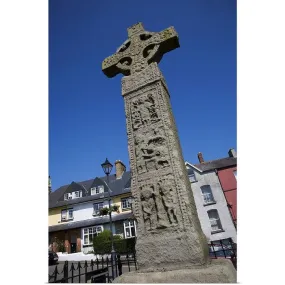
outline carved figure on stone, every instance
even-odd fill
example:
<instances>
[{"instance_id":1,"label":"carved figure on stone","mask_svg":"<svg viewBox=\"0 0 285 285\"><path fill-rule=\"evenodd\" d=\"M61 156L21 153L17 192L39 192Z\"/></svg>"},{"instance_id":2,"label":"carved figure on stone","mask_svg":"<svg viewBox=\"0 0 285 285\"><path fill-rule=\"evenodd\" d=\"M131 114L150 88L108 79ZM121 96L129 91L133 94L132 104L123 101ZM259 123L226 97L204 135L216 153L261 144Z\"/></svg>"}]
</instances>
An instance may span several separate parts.
<instances>
[{"instance_id":1,"label":"carved figure on stone","mask_svg":"<svg viewBox=\"0 0 285 285\"><path fill-rule=\"evenodd\" d=\"M172 224L177 224L178 220L177 219L177 212L175 206L176 199L175 198L175 194L173 188L173 187L170 181L169 181L162 183L160 181L159 186L159 191L162 198L163 203L166 209L167 214L170 222Z\"/></svg>"},{"instance_id":2,"label":"carved figure on stone","mask_svg":"<svg viewBox=\"0 0 285 285\"><path fill-rule=\"evenodd\" d=\"M143 216L145 227L145 228L147 231L152 230L156 228L157 222L155 203L153 189L150 185L149 187L143 187L141 193L141 203L143 212Z\"/></svg>"},{"instance_id":3,"label":"carved figure on stone","mask_svg":"<svg viewBox=\"0 0 285 285\"><path fill-rule=\"evenodd\" d=\"M150 121L153 123L157 122L159 120L156 110L155 102L152 95L148 93L147 98L145 101L145 106L148 111L149 117L150 117Z\"/></svg>"}]
</instances>

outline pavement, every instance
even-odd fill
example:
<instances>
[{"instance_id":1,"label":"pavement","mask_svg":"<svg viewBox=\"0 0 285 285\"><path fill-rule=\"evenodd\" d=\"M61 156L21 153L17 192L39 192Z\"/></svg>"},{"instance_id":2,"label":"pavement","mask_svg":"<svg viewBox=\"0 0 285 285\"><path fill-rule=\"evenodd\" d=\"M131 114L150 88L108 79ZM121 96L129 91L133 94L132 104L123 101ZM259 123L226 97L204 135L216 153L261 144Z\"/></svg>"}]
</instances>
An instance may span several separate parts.
<instances>
[{"instance_id":1,"label":"pavement","mask_svg":"<svg viewBox=\"0 0 285 285\"><path fill-rule=\"evenodd\" d=\"M79 253L65 254L61 253L57 253L58 255L58 260L59 262L66 261L83 261L88 260L86 261L96 260L97 256L98 258L102 258L98 256L93 254L85 254L81 252L77 252ZM106 257L104 259L108 256L106 254ZM110 256L109 257L110 259Z\"/></svg>"}]
</instances>

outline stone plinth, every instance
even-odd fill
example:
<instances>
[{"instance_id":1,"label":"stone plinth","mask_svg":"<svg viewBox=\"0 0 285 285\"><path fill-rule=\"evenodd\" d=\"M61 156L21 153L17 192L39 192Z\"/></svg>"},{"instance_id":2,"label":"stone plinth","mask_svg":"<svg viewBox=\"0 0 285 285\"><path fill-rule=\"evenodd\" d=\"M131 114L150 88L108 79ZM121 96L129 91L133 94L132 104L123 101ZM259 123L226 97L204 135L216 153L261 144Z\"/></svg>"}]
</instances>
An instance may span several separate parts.
<instances>
[{"instance_id":1,"label":"stone plinth","mask_svg":"<svg viewBox=\"0 0 285 285\"><path fill-rule=\"evenodd\" d=\"M207 266L200 267L196 268L183 269L168 271L144 272L136 271L125 273L114 280L113 283L236 283L236 271L230 260L226 260L218 259L219 260L214 260Z\"/></svg>"}]
</instances>

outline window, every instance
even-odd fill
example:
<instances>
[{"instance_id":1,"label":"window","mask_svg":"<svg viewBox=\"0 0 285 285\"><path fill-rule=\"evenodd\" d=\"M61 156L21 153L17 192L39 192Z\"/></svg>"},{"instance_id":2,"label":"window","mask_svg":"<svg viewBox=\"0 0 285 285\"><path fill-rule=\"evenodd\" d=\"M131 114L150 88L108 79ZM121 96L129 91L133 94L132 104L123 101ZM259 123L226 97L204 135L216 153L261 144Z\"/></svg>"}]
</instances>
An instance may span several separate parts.
<instances>
[{"instance_id":1,"label":"window","mask_svg":"<svg viewBox=\"0 0 285 285\"><path fill-rule=\"evenodd\" d=\"M121 205L122 209L130 209L131 207L130 201L130 197L126 198L122 198L121 201Z\"/></svg>"},{"instance_id":2,"label":"window","mask_svg":"<svg viewBox=\"0 0 285 285\"><path fill-rule=\"evenodd\" d=\"M82 195L82 191L75 191L74 193L74 197L77 198L81 197Z\"/></svg>"},{"instance_id":3,"label":"window","mask_svg":"<svg viewBox=\"0 0 285 285\"><path fill-rule=\"evenodd\" d=\"M209 253L211 257L231 257L234 253L236 256L236 243L233 242L231 238L227 238L229 239L224 239L220 240L212 241L210 246L209 247Z\"/></svg>"},{"instance_id":4,"label":"window","mask_svg":"<svg viewBox=\"0 0 285 285\"><path fill-rule=\"evenodd\" d=\"M93 206L94 212L93 210L93 215L99 215L100 213L100 209L104 208L103 207L103 202L101 203L95 203Z\"/></svg>"},{"instance_id":5,"label":"window","mask_svg":"<svg viewBox=\"0 0 285 285\"><path fill-rule=\"evenodd\" d=\"M64 200L67 200L72 199L72 194L70 193L65 193L64 196Z\"/></svg>"},{"instance_id":6,"label":"window","mask_svg":"<svg viewBox=\"0 0 285 285\"><path fill-rule=\"evenodd\" d=\"M210 185L205 185L201 187L202 195L203 195L204 203L205 204L215 203L215 202L212 192Z\"/></svg>"},{"instance_id":7,"label":"window","mask_svg":"<svg viewBox=\"0 0 285 285\"><path fill-rule=\"evenodd\" d=\"M72 220L73 218L73 209L71 208L69 209L65 210L67 209L61 211L61 220L63 221Z\"/></svg>"},{"instance_id":8,"label":"window","mask_svg":"<svg viewBox=\"0 0 285 285\"><path fill-rule=\"evenodd\" d=\"M191 183L194 182L196 182L197 181L195 175L195 174L192 168L188 167L190 168L187 168L187 171L189 179Z\"/></svg>"},{"instance_id":9,"label":"window","mask_svg":"<svg viewBox=\"0 0 285 285\"><path fill-rule=\"evenodd\" d=\"M91 190L91 195L100 194L100 193L104 193L104 186L100 185L102 186L92 187Z\"/></svg>"},{"instance_id":10,"label":"window","mask_svg":"<svg viewBox=\"0 0 285 285\"><path fill-rule=\"evenodd\" d=\"M237 170L233 171L233 173L236 179L237 179Z\"/></svg>"},{"instance_id":11,"label":"window","mask_svg":"<svg viewBox=\"0 0 285 285\"><path fill-rule=\"evenodd\" d=\"M97 227L85 228L83 231L83 244L86 245L91 245L93 241L93 238L103 231L103 226L95 226Z\"/></svg>"},{"instance_id":12,"label":"window","mask_svg":"<svg viewBox=\"0 0 285 285\"><path fill-rule=\"evenodd\" d=\"M124 228L125 238L131 238L136 236L136 228L135 221L125 221L124 224Z\"/></svg>"},{"instance_id":13,"label":"window","mask_svg":"<svg viewBox=\"0 0 285 285\"><path fill-rule=\"evenodd\" d=\"M208 211L209 221L210 219L211 229L212 233L218 232L223 230L222 227L219 216L218 211L215 209L213 209Z\"/></svg>"}]
</instances>

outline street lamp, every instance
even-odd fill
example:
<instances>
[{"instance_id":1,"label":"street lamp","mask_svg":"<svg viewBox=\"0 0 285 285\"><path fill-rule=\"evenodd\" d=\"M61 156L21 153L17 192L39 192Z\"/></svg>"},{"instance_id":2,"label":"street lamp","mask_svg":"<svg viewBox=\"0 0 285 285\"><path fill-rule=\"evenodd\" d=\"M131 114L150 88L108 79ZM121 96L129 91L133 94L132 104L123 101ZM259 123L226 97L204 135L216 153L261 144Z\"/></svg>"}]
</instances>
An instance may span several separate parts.
<instances>
[{"instance_id":1,"label":"street lamp","mask_svg":"<svg viewBox=\"0 0 285 285\"><path fill-rule=\"evenodd\" d=\"M109 162L107 158L106 158L105 162L101 164L103 170L107 177L108 194L109 206L109 218L110 222L111 238L111 242L112 250L111 248L112 264L112 275L114 279L115 277L114 270L115 266L115 262L116 254L114 249L113 238L112 220L111 211L111 200L109 188L109 176L112 170L113 165Z\"/></svg>"}]
</instances>

